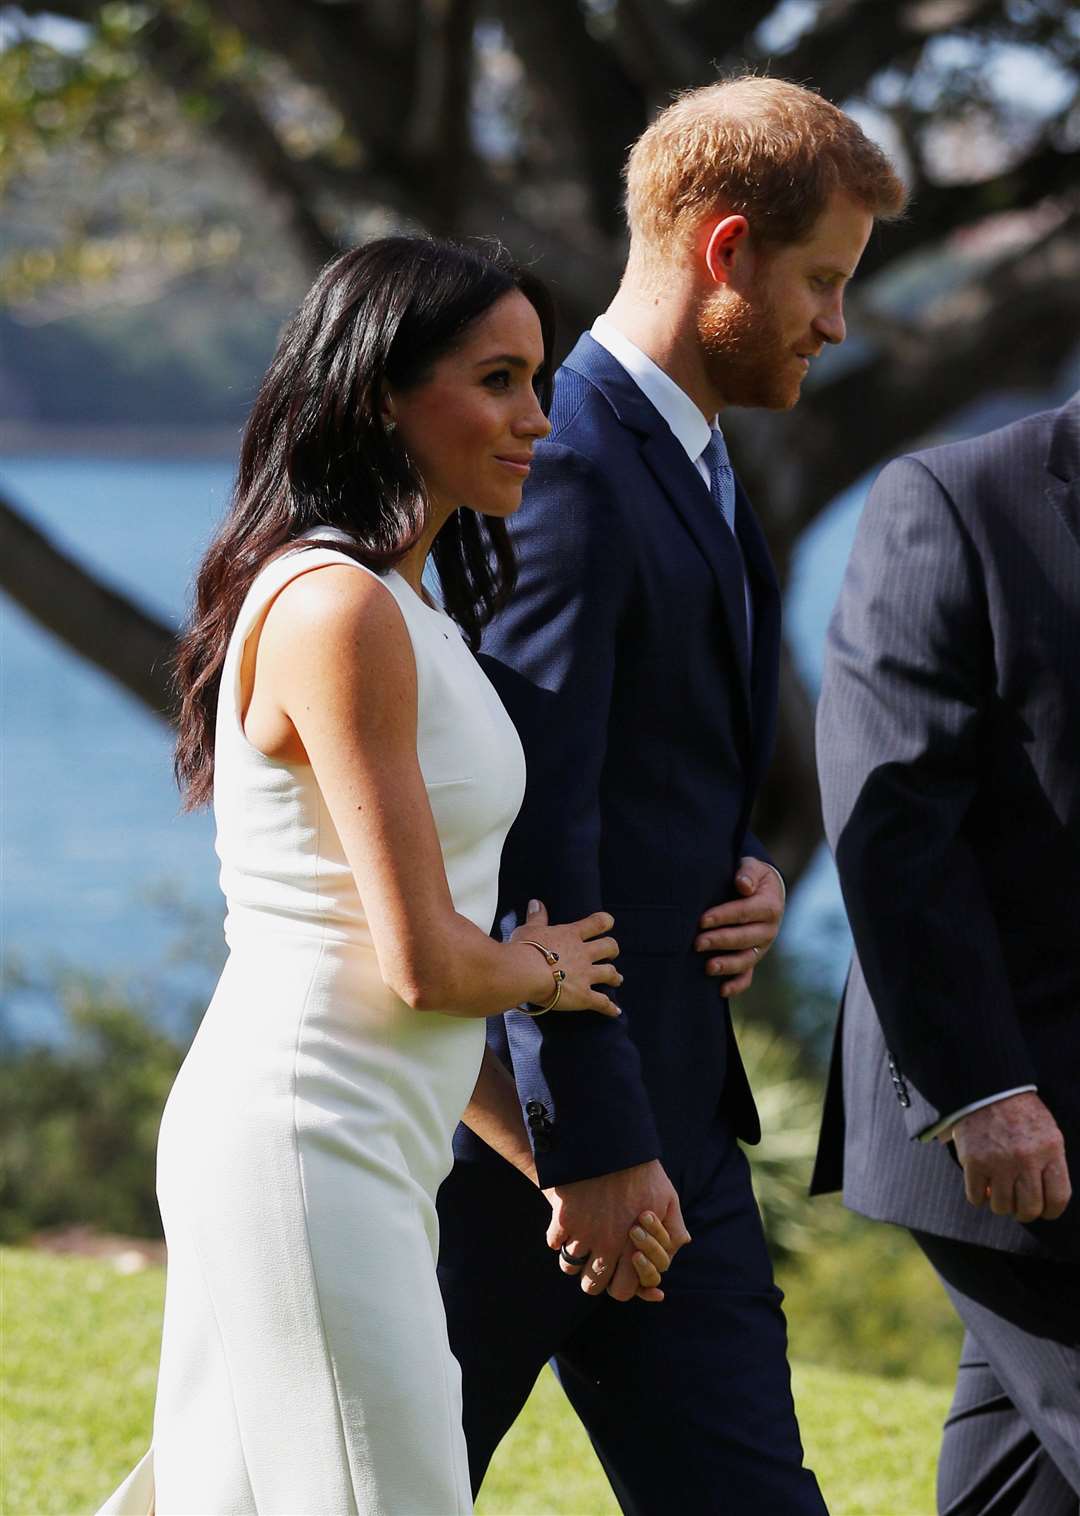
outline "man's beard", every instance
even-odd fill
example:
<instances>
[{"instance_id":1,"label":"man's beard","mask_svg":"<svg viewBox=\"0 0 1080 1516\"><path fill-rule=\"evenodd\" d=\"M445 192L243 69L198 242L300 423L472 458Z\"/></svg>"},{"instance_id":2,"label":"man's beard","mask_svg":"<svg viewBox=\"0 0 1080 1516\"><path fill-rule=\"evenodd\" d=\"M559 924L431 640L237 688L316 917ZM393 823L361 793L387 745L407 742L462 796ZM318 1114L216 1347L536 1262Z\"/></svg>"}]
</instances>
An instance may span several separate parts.
<instances>
[{"instance_id":1,"label":"man's beard","mask_svg":"<svg viewBox=\"0 0 1080 1516\"><path fill-rule=\"evenodd\" d=\"M749 301L728 288L711 296L698 311L698 337L710 382L725 405L777 409L790 408L798 401L801 377L795 372L792 352L783 339L775 308L758 282Z\"/></svg>"}]
</instances>

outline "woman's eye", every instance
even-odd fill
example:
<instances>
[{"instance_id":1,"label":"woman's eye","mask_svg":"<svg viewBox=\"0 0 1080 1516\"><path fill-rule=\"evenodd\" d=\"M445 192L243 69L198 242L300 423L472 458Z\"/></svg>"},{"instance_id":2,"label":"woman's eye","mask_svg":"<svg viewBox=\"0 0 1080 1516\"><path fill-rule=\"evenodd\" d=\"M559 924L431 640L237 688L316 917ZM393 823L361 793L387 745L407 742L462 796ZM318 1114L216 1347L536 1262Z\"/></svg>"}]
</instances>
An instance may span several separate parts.
<instances>
[{"instance_id":1,"label":"woman's eye","mask_svg":"<svg viewBox=\"0 0 1080 1516\"><path fill-rule=\"evenodd\" d=\"M484 380L485 386L498 390L505 390L509 388L511 379L510 374L508 370L500 370L487 375Z\"/></svg>"}]
</instances>

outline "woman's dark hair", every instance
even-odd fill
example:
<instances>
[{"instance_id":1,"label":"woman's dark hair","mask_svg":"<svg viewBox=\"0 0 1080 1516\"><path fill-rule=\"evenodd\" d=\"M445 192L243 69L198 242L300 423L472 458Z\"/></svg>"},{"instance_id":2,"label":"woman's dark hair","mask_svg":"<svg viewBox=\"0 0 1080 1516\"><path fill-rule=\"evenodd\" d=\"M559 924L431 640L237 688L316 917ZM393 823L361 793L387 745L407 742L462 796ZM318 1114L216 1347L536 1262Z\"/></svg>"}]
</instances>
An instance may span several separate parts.
<instances>
[{"instance_id":1,"label":"woman's dark hair","mask_svg":"<svg viewBox=\"0 0 1080 1516\"><path fill-rule=\"evenodd\" d=\"M427 511L424 483L398 440L384 425L381 404L386 386L404 392L425 380L435 362L456 347L471 324L505 295L517 289L529 299L540 318L545 354L541 398L546 410L550 397L554 320L552 299L540 279L512 263L501 248L395 235L342 253L325 267L285 330L246 425L231 508L196 574L193 614L175 657L175 678L180 704L175 770L189 810L208 802L212 793L216 705L226 647L247 593L259 569L301 535L319 525L341 528L352 540L340 550L380 573L392 568L420 540ZM458 508L438 533L432 548L445 608L460 625L475 652L482 628L513 590L516 566L504 521Z\"/></svg>"}]
</instances>

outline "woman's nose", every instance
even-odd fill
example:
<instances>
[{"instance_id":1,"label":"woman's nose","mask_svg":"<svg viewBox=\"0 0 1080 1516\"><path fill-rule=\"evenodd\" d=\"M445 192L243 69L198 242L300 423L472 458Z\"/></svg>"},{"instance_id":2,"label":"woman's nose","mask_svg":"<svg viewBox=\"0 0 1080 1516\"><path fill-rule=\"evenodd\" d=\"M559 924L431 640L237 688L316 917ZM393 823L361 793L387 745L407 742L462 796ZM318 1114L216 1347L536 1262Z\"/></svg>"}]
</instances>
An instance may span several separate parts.
<instances>
[{"instance_id":1,"label":"woman's nose","mask_svg":"<svg viewBox=\"0 0 1080 1516\"><path fill-rule=\"evenodd\" d=\"M520 417L514 428L515 433L522 436L531 436L541 439L547 436L551 430L551 423L541 407L539 400L536 398L525 414Z\"/></svg>"}]
</instances>

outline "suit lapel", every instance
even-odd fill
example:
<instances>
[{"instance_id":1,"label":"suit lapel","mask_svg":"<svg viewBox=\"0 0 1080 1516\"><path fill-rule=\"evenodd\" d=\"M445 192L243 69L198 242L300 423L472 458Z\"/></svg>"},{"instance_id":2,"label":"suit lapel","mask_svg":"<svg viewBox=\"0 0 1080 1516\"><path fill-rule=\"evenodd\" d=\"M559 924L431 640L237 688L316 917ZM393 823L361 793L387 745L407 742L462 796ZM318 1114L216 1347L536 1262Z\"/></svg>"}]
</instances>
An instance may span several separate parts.
<instances>
[{"instance_id":1,"label":"suit lapel","mask_svg":"<svg viewBox=\"0 0 1080 1516\"><path fill-rule=\"evenodd\" d=\"M1047 466L1050 476L1047 489L1047 500L1063 520L1075 543L1080 549L1080 394L1059 411L1053 428Z\"/></svg>"},{"instance_id":2,"label":"suit lapel","mask_svg":"<svg viewBox=\"0 0 1080 1516\"><path fill-rule=\"evenodd\" d=\"M750 674L750 653L747 643L742 567L737 549L700 474L662 416L617 361L588 334L582 336L564 364L601 389L623 423L640 437L642 458L713 571L718 588L724 621L734 651L741 695L748 724L752 714Z\"/></svg>"},{"instance_id":3,"label":"suit lapel","mask_svg":"<svg viewBox=\"0 0 1080 1516\"><path fill-rule=\"evenodd\" d=\"M710 565L716 580L728 634L733 645L742 694L748 717L751 709L750 671L750 650L747 642L745 597L742 566L736 542L727 528L701 476L681 445L661 418L663 433L658 431L645 438L642 447L642 457Z\"/></svg>"}]
</instances>

